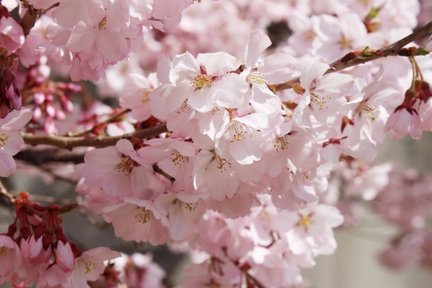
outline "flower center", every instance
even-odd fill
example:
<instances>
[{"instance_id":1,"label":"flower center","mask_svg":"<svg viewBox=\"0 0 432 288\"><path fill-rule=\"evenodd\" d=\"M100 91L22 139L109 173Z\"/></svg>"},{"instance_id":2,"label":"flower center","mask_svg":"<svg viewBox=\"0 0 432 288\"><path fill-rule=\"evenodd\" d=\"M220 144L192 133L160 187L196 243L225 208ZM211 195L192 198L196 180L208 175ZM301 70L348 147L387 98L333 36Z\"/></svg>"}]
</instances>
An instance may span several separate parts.
<instances>
[{"instance_id":1,"label":"flower center","mask_svg":"<svg viewBox=\"0 0 432 288\"><path fill-rule=\"evenodd\" d=\"M95 262L87 259L80 259L79 262L84 271L85 274L87 274L95 270L97 265L96 264Z\"/></svg>"},{"instance_id":2,"label":"flower center","mask_svg":"<svg viewBox=\"0 0 432 288\"><path fill-rule=\"evenodd\" d=\"M197 207L197 203L187 203L180 200L176 198L177 199L174 199L172 203L175 205L177 204L179 205L190 212L195 211Z\"/></svg>"},{"instance_id":3,"label":"flower center","mask_svg":"<svg viewBox=\"0 0 432 288\"><path fill-rule=\"evenodd\" d=\"M191 84L195 91L199 90L203 88L207 88L211 87L213 80L211 76L204 74L200 74L193 79Z\"/></svg>"},{"instance_id":4,"label":"flower center","mask_svg":"<svg viewBox=\"0 0 432 288\"><path fill-rule=\"evenodd\" d=\"M5 247L0 247L0 256L7 256L9 251L9 249Z\"/></svg>"},{"instance_id":5,"label":"flower center","mask_svg":"<svg viewBox=\"0 0 432 288\"><path fill-rule=\"evenodd\" d=\"M350 40L343 36L341 40L339 42L340 47L343 49L352 49L352 47L351 40Z\"/></svg>"},{"instance_id":6,"label":"flower center","mask_svg":"<svg viewBox=\"0 0 432 288\"><path fill-rule=\"evenodd\" d=\"M289 143L286 139L285 137L278 137L274 140L274 144L273 145L277 152L279 152L288 149L288 145Z\"/></svg>"},{"instance_id":7,"label":"flower center","mask_svg":"<svg viewBox=\"0 0 432 288\"><path fill-rule=\"evenodd\" d=\"M0 148L3 148L6 144L9 138L9 134L5 133L7 132L2 131L0 135Z\"/></svg>"},{"instance_id":8,"label":"flower center","mask_svg":"<svg viewBox=\"0 0 432 288\"><path fill-rule=\"evenodd\" d=\"M256 71L252 71L246 78L246 81L251 84L254 83L259 85L263 85L266 84L265 80L263 76L260 72Z\"/></svg>"},{"instance_id":9,"label":"flower center","mask_svg":"<svg viewBox=\"0 0 432 288\"><path fill-rule=\"evenodd\" d=\"M241 141L250 136L251 136L251 132L248 130L246 126L239 122L234 120L233 122L232 120L232 125L233 131L232 138L231 142L237 141Z\"/></svg>"},{"instance_id":10,"label":"flower center","mask_svg":"<svg viewBox=\"0 0 432 288\"><path fill-rule=\"evenodd\" d=\"M145 224L151 221L152 217L153 216L151 211L143 207L137 207L134 218L138 223Z\"/></svg>"},{"instance_id":11,"label":"flower center","mask_svg":"<svg viewBox=\"0 0 432 288\"><path fill-rule=\"evenodd\" d=\"M229 162L225 159L218 156L216 156L217 165L217 169L219 169L221 173L225 171L226 171L227 167L231 167L231 163Z\"/></svg>"},{"instance_id":12,"label":"flower center","mask_svg":"<svg viewBox=\"0 0 432 288\"><path fill-rule=\"evenodd\" d=\"M303 227L306 231L309 228L312 223L312 218L308 215L304 215L300 214L300 218L298 222L298 225Z\"/></svg>"},{"instance_id":13,"label":"flower center","mask_svg":"<svg viewBox=\"0 0 432 288\"><path fill-rule=\"evenodd\" d=\"M313 93L311 93L310 96L311 102L313 102L319 110L323 110L323 109L327 108L327 99L325 99L329 97L320 97L320 96Z\"/></svg>"},{"instance_id":14,"label":"flower center","mask_svg":"<svg viewBox=\"0 0 432 288\"><path fill-rule=\"evenodd\" d=\"M366 102L362 102L360 105L359 109L360 111L360 116L362 112L366 113L369 118L371 121L375 121L376 119L376 117L375 112L377 108L374 105L365 103Z\"/></svg>"},{"instance_id":15,"label":"flower center","mask_svg":"<svg viewBox=\"0 0 432 288\"><path fill-rule=\"evenodd\" d=\"M141 98L140 96L141 103L145 103L149 102L149 97L151 90L149 89L142 89L140 94Z\"/></svg>"},{"instance_id":16,"label":"flower center","mask_svg":"<svg viewBox=\"0 0 432 288\"><path fill-rule=\"evenodd\" d=\"M117 166L118 171L123 173L130 174L132 170L135 165L135 161L134 161L129 157L125 156L127 157L123 157L121 161Z\"/></svg>"},{"instance_id":17,"label":"flower center","mask_svg":"<svg viewBox=\"0 0 432 288\"><path fill-rule=\"evenodd\" d=\"M99 30L105 29L106 28L107 20L107 16L104 17L99 21L98 26Z\"/></svg>"},{"instance_id":18,"label":"flower center","mask_svg":"<svg viewBox=\"0 0 432 288\"><path fill-rule=\"evenodd\" d=\"M174 165L175 166L179 168L180 168L187 162L187 158L182 155L177 151L175 151L170 155L170 159Z\"/></svg>"}]
</instances>

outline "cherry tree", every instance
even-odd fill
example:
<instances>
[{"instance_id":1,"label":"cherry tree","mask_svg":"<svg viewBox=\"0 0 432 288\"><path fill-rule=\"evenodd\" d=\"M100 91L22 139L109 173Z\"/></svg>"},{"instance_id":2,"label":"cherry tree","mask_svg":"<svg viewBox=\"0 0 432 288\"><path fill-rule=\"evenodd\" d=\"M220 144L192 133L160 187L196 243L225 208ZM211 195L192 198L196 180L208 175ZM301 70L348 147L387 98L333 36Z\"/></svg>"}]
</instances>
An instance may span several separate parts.
<instances>
[{"instance_id":1,"label":"cherry tree","mask_svg":"<svg viewBox=\"0 0 432 288\"><path fill-rule=\"evenodd\" d=\"M60 200L39 201L29 186L27 192L16 193L1 184L0 195L14 212L14 219L0 236L0 282L16 287L116 287L121 284L133 287L161 287L165 272L147 255L137 253L129 256L103 246L85 250L69 238L62 224L62 215L76 208L113 226L116 236L125 240L167 246L190 255L190 261L176 287L301 287L304 283L301 271L315 266L317 256L333 254L337 246L333 231L338 227L354 225L359 217L356 209L366 202L377 213L400 229L400 233L379 257L388 266L400 269L412 263L432 267L432 231L425 224L430 218L431 178L375 161L377 150L387 137L420 139L423 133L432 130L432 91L429 83L432 78L432 22L416 26L420 5L416 0L371 1L313 0L233 0L203 1L181 0L0 0L0 175L5 183L17 170L51 179L59 178L74 184L76 202L63 204Z\"/></svg>"}]
</instances>

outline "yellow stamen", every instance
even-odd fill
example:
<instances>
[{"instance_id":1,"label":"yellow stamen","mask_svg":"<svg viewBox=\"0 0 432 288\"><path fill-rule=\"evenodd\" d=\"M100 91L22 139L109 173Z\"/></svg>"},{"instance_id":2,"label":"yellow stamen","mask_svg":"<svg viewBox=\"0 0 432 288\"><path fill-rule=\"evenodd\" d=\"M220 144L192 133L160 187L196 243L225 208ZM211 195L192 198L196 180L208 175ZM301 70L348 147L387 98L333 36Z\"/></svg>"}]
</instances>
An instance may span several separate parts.
<instances>
[{"instance_id":1,"label":"yellow stamen","mask_svg":"<svg viewBox=\"0 0 432 288\"><path fill-rule=\"evenodd\" d=\"M298 225L302 226L304 229L308 229L312 223L312 218L308 215L304 215L300 214L300 218L298 222Z\"/></svg>"},{"instance_id":2,"label":"yellow stamen","mask_svg":"<svg viewBox=\"0 0 432 288\"><path fill-rule=\"evenodd\" d=\"M211 77L211 76L205 74L201 74L197 76L192 80L192 83L191 83L194 89L194 91L199 90L203 88L207 88L211 87L213 81Z\"/></svg>"},{"instance_id":3,"label":"yellow stamen","mask_svg":"<svg viewBox=\"0 0 432 288\"><path fill-rule=\"evenodd\" d=\"M81 266L83 267L85 275L95 270L97 266L95 262L87 259L80 259L79 261Z\"/></svg>"},{"instance_id":4,"label":"yellow stamen","mask_svg":"<svg viewBox=\"0 0 432 288\"><path fill-rule=\"evenodd\" d=\"M256 84L261 85L265 85L266 83L266 82L263 76L260 72L256 71L252 71L246 78L246 81L251 84L253 83Z\"/></svg>"},{"instance_id":5,"label":"yellow stamen","mask_svg":"<svg viewBox=\"0 0 432 288\"><path fill-rule=\"evenodd\" d=\"M106 16L102 18L98 24L98 26L99 30L104 29L106 28L107 20L107 16Z\"/></svg>"},{"instance_id":6,"label":"yellow stamen","mask_svg":"<svg viewBox=\"0 0 432 288\"><path fill-rule=\"evenodd\" d=\"M339 42L340 47L343 49L352 49L352 45L351 40L347 39L346 37L342 37L342 38Z\"/></svg>"},{"instance_id":7,"label":"yellow stamen","mask_svg":"<svg viewBox=\"0 0 432 288\"><path fill-rule=\"evenodd\" d=\"M121 172L128 174L129 174L132 172L134 165L135 167L135 162L129 157L123 157L121 161L117 166L118 171Z\"/></svg>"},{"instance_id":8,"label":"yellow stamen","mask_svg":"<svg viewBox=\"0 0 432 288\"><path fill-rule=\"evenodd\" d=\"M7 132L2 131L0 135L0 148L3 148L6 144L9 139L9 134L5 133Z\"/></svg>"}]
</instances>

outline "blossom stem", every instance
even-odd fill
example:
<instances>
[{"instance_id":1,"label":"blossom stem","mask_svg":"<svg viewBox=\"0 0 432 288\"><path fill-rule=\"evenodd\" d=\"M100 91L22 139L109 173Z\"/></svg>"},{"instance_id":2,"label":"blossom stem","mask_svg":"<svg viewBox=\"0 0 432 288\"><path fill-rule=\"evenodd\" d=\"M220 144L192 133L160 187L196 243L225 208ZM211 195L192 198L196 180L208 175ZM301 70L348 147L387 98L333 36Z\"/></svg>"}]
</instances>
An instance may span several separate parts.
<instances>
[{"instance_id":1,"label":"blossom stem","mask_svg":"<svg viewBox=\"0 0 432 288\"><path fill-rule=\"evenodd\" d=\"M377 50L371 51L366 50L367 48L361 51L350 52L341 58L330 64L330 68L326 72L326 74L343 70L347 68L373 61L378 59L390 56L401 56L401 52L404 46L416 40L426 37L432 33L432 21L405 37L387 46ZM268 84L270 89L275 92L293 88L296 83L299 83L299 77L280 83L274 84ZM367 55L362 53L368 51ZM414 55L406 55L410 57Z\"/></svg>"},{"instance_id":2,"label":"blossom stem","mask_svg":"<svg viewBox=\"0 0 432 288\"><path fill-rule=\"evenodd\" d=\"M84 136L93 133L98 126L103 126L103 125L118 121L124 115L131 111L130 109L124 109L116 113L104 121L101 122L96 124L91 128L87 130L76 134L69 135L67 135L71 137L75 137Z\"/></svg>"},{"instance_id":3,"label":"blossom stem","mask_svg":"<svg viewBox=\"0 0 432 288\"><path fill-rule=\"evenodd\" d=\"M12 207L14 205L16 198L16 197L9 192L5 187L1 181L0 182L0 196L6 199Z\"/></svg>"},{"instance_id":4,"label":"blossom stem","mask_svg":"<svg viewBox=\"0 0 432 288\"><path fill-rule=\"evenodd\" d=\"M115 145L116 142L121 139L126 139L135 137L140 138L148 138L156 136L167 131L167 128L165 124L161 124L154 127L143 129L138 130L134 132L118 136L108 136L86 137L85 136L73 137L50 135L36 135L29 133L22 133L22 137L27 144L34 145L48 145L55 146L60 148L71 149L77 147L92 147L101 148L110 146Z\"/></svg>"},{"instance_id":5,"label":"blossom stem","mask_svg":"<svg viewBox=\"0 0 432 288\"><path fill-rule=\"evenodd\" d=\"M60 5L60 2L57 2L47 8L42 10L40 9L36 9L26 0L21 0L21 3L23 7L27 9L26 13L24 15L21 20L20 24L23 30L24 34L24 35L28 35L35 24L38 18L42 15L46 13L50 10Z\"/></svg>"}]
</instances>

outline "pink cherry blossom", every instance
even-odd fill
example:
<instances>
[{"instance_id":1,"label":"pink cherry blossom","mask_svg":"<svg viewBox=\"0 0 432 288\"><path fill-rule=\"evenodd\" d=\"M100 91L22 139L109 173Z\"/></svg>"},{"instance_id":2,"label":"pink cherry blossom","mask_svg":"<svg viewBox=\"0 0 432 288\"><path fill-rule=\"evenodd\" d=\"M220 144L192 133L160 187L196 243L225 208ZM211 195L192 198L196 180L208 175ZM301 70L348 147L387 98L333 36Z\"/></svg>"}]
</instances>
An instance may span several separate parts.
<instances>
[{"instance_id":1,"label":"pink cherry blossom","mask_svg":"<svg viewBox=\"0 0 432 288\"><path fill-rule=\"evenodd\" d=\"M82 175L86 180L86 184L95 187L100 187L109 194L116 195L122 191L123 197L137 195L144 198L151 198L155 194L163 192L165 188L163 184L154 174L153 170L137 153L134 149L133 145L127 140L122 139L116 145L116 147L109 147L100 149L96 149L88 152L85 157L85 165L81 171ZM144 187L140 182L146 179L146 184ZM110 154L110 158L105 156Z\"/></svg>"},{"instance_id":2,"label":"pink cherry blossom","mask_svg":"<svg viewBox=\"0 0 432 288\"><path fill-rule=\"evenodd\" d=\"M0 277L1 275L0 282L2 284L8 280L8 279L20 265L22 261L22 256L19 248L17 244L9 237L5 235L0 235Z\"/></svg>"},{"instance_id":3,"label":"pink cherry blossom","mask_svg":"<svg viewBox=\"0 0 432 288\"><path fill-rule=\"evenodd\" d=\"M166 224L169 229L170 238L175 241L184 240L190 235L196 234L195 228L205 211L205 206L203 201L187 202L178 198L173 194L165 194L158 197L155 201L155 205L158 209L160 211L165 214L168 221Z\"/></svg>"},{"instance_id":4,"label":"pink cherry blossom","mask_svg":"<svg viewBox=\"0 0 432 288\"><path fill-rule=\"evenodd\" d=\"M165 271L157 264L153 260L152 254L145 254L135 253L131 255L120 254L122 256L113 260L115 270L120 272L120 279L129 287L152 287L159 288L163 287L162 285L162 281L165 276Z\"/></svg>"},{"instance_id":5,"label":"pink cherry blossom","mask_svg":"<svg viewBox=\"0 0 432 288\"><path fill-rule=\"evenodd\" d=\"M73 254L72 249L69 243L67 242L58 241L57 247L56 247L55 251L56 261L56 265L64 271L69 272L73 270L75 257Z\"/></svg>"},{"instance_id":6,"label":"pink cherry blossom","mask_svg":"<svg viewBox=\"0 0 432 288\"><path fill-rule=\"evenodd\" d=\"M103 272L105 268L104 261L111 260L120 256L120 252L116 252L104 247L100 247L85 251L81 255L81 256L75 259L75 267L72 272L67 282L63 287L71 288L90 287L87 283L89 281L94 281L98 279Z\"/></svg>"},{"instance_id":7,"label":"pink cherry blossom","mask_svg":"<svg viewBox=\"0 0 432 288\"><path fill-rule=\"evenodd\" d=\"M23 45L25 40L23 32L21 26L11 17L0 17L0 47L6 48L7 54L12 54Z\"/></svg>"},{"instance_id":8,"label":"pink cherry blossom","mask_svg":"<svg viewBox=\"0 0 432 288\"><path fill-rule=\"evenodd\" d=\"M124 203L116 206L108 207L103 211L105 219L113 224L117 236L127 240L132 240L137 242L144 241L148 242L154 245L159 245L165 243L168 238L168 229L161 224L166 221L164 218L165 216L160 213L153 203L147 200L143 200L127 198Z\"/></svg>"},{"instance_id":9,"label":"pink cherry blossom","mask_svg":"<svg viewBox=\"0 0 432 288\"><path fill-rule=\"evenodd\" d=\"M415 139L420 139L422 135L422 129L421 120L417 111L413 109L410 110L404 108L396 109L390 116L384 128L391 133L395 138L401 138L408 135Z\"/></svg>"},{"instance_id":10,"label":"pink cherry blossom","mask_svg":"<svg viewBox=\"0 0 432 288\"><path fill-rule=\"evenodd\" d=\"M19 152L23 148L24 142L21 136L20 131L27 123L31 119L32 115L31 111L27 109L24 109L20 111L13 111L7 115L5 119L0 119L0 176L5 177L9 176L15 172L16 166L15 162L12 156Z\"/></svg>"}]
</instances>

